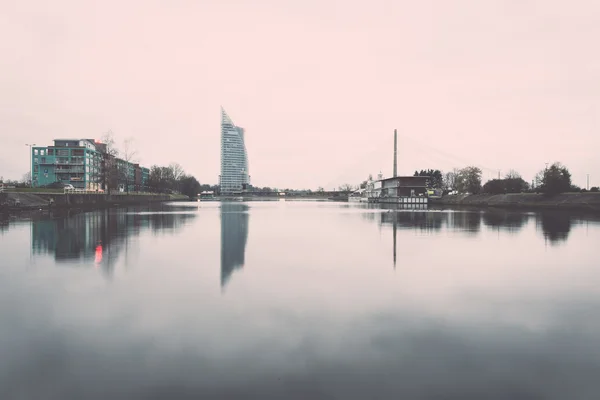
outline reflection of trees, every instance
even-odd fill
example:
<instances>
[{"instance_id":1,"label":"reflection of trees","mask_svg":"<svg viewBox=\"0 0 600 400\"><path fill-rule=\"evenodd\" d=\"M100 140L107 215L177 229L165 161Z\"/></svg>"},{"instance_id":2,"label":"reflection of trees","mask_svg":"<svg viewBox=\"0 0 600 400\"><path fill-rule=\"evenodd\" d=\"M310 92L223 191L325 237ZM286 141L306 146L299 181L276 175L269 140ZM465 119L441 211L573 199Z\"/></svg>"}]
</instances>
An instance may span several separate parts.
<instances>
[{"instance_id":1,"label":"reflection of trees","mask_svg":"<svg viewBox=\"0 0 600 400\"><path fill-rule=\"evenodd\" d=\"M0 213L0 232L3 233L3 232L8 230L9 226L9 219L8 214Z\"/></svg>"},{"instance_id":2,"label":"reflection of trees","mask_svg":"<svg viewBox=\"0 0 600 400\"><path fill-rule=\"evenodd\" d=\"M457 212L453 211L445 211L437 209L429 210L408 210L400 208L389 208L384 206L385 207L377 207L382 211L378 213L364 212L363 218L369 220L379 220L381 225L391 225L395 224L399 229L415 229L432 232L441 230L444 226L448 228L462 231L475 233L480 232L482 217L480 212L462 211ZM507 224L512 225L524 224L517 216L506 216L504 219Z\"/></svg>"},{"instance_id":3,"label":"reflection of trees","mask_svg":"<svg viewBox=\"0 0 600 400\"><path fill-rule=\"evenodd\" d=\"M32 221L32 239L31 243L33 254L40 254L53 253L57 262L95 262L110 274L114 268L115 263L123 249L127 247L131 235L137 235L144 229L150 229L155 232L174 230L182 226L186 220L195 216L188 208L179 208L179 210L186 209L188 213L176 212L178 207L167 207L163 213L163 205L147 207L132 207L121 209L113 209L74 214L70 213L66 215L54 214L51 219L46 218Z\"/></svg>"},{"instance_id":4,"label":"reflection of trees","mask_svg":"<svg viewBox=\"0 0 600 400\"><path fill-rule=\"evenodd\" d=\"M248 230L249 218L247 205L238 203L223 202L220 209L221 229L221 286L224 286L235 269L242 268L245 262L245 250L248 234Z\"/></svg>"},{"instance_id":5,"label":"reflection of trees","mask_svg":"<svg viewBox=\"0 0 600 400\"><path fill-rule=\"evenodd\" d=\"M480 231L481 223L481 212L451 212L449 215L449 221L448 219L449 226L455 229L467 232L476 233Z\"/></svg>"},{"instance_id":6,"label":"reflection of trees","mask_svg":"<svg viewBox=\"0 0 600 400\"><path fill-rule=\"evenodd\" d=\"M390 224L397 223L397 226L403 228L413 228L427 231L432 230L437 231L441 229L444 221L448 215L436 212L414 211L405 212L401 211L399 212L391 211L381 214L381 220L382 224Z\"/></svg>"},{"instance_id":7,"label":"reflection of trees","mask_svg":"<svg viewBox=\"0 0 600 400\"><path fill-rule=\"evenodd\" d=\"M505 229L509 231L518 231L525 225L528 219L528 215L524 213L490 209L484 212L482 216L483 222L486 226Z\"/></svg>"},{"instance_id":8,"label":"reflection of trees","mask_svg":"<svg viewBox=\"0 0 600 400\"><path fill-rule=\"evenodd\" d=\"M538 224L540 224L542 229L543 235L553 244L567 239L571 228L571 219L570 215L557 211L545 211L538 214Z\"/></svg>"}]
</instances>

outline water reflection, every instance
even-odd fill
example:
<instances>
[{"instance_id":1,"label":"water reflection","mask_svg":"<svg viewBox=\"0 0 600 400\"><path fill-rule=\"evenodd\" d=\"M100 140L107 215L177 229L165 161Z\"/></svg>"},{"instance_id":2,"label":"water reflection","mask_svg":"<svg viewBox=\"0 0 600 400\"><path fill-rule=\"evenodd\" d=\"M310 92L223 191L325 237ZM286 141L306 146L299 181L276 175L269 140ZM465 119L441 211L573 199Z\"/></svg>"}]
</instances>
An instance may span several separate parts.
<instances>
[{"instance_id":1,"label":"water reflection","mask_svg":"<svg viewBox=\"0 0 600 400\"><path fill-rule=\"evenodd\" d=\"M245 262L245 251L248 234L248 230L249 216L248 212L249 208L246 204L223 202L220 208L221 236L221 287L225 286L234 270L242 268Z\"/></svg>"},{"instance_id":2,"label":"water reflection","mask_svg":"<svg viewBox=\"0 0 600 400\"><path fill-rule=\"evenodd\" d=\"M540 227L544 236L550 243L552 245L558 244L558 243L567 239L571 228L571 217L568 213L553 211L545 211L538 214L538 221L536 225Z\"/></svg>"},{"instance_id":3,"label":"water reflection","mask_svg":"<svg viewBox=\"0 0 600 400\"><path fill-rule=\"evenodd\" d=\"M421 211L416 211L406 212L402 211L398 212L389 210L389 211L381 214L381 224L390 224L399 226L401 228L415 228L423 231L440 230L442 227L443 221L448 216L440 213Z\"/></svg>"},{"instance_id":4,"label":"water reflection","mask_svg":"<svg viewBox=\"0 0 600 400\"><path fill-rule=\"evenodd\" d=\"M3 233L8 230L9 226L9 216L6 214L4 214L0 213L0 233Z\"/></svg>"},{"instance_id":5,"label":"water reflection","mask_svg":"<svg viewBox=\"0 0 600 400\"><path fill-rule=\"evenodd\" d=\"M530 218L534 218L537 229L551 245L555 245L567 239L572 225L577 218L572 213L553 210L544 211L536 213L528 213L517 211L497 209L488 209L483 211L467 210L449 210L435 209L423 210L415 209L411 210L394 208L389 206L370 205L363 208L377 212L366 212L361 215L365 219L378 222L380 226L391 225L393 229L394 251L394 265L395 263L397 229L414 229L426 234L438 232L443 229L457 231L475 235L480 232L482 225L513 234L518 233L526 226ZM589 221L591 217L587 217L583 220Z\"/></svg>"},{"instance_id":6,"label":"water reflection","mask_svg":"<svg viewBox=\"0 0 600 400\"><path fill-rule=\"evenodd\" d=\"M81 213L54 214L31 222L31 246L33 255L53 254L56 262L63 264L83 265L90 264L100 267L109 275L113 272L115 263L122 252L128 248L131 237L135 237L148 228L155 234L162 232L177 232L188 220L196 215L187 207L160 205L147 207L133 207L115 210L105 210Z\"/></svg>"},{"instance_id":7,"label":"water reflection","mask_svg":"<svg viewBox=\"0 0 600 400\"><path fill-rule=\"evenodd\" d=\"M418 210L400 210L388 209L378 213L365 213L364 218L374 220L379 218L380 225L395 225L402 229L416 229L425 232L432 232L439 231L443 228L454 230L458 230L469 233L476 233L480 231L482 222L482 212L449 212L437 210L424 211Z\"/></svg>"},{"instance_id":8,"label":"water reflection","mask_svg":"<svg viewBox=\"0 0 600 400\"><path fill-rule=\"evenodd\" d=\"M529 219L533 214L515 211L497 209L477 210L452 210L436 209L422 210L416 208L412 210L383 207L374 205L364 208L378 211L376 212L365 212L362 216L366 219L379 222L380 225L395 225L402 229L415 229L424 233L431 232L436 232L444 229L474 234L479 233L483 225L510 233L516 233L526 226ZM553 236L550 232L560 228L556 225L562 221L563 226L569 221L564 221L565 216L557 211L539 213L538 218L546 220L544 231Z\"/></svg>"},{"instance_id":9,"label":"water reflection","mask_svg":"<svg viewBox=\"0 0 600 400\"><path fill-rule=\"evenodd\" d=\"M595 283L600 270L594 246L600 235L600 223L589 220L589 229L573 216L566 245L545 249L542 232L557 231L549 215L528 214L513 224L521 229L496 240L494 229L513 217L466 211L407 211L367 210L310 203L289 202L256 204L206 203L195 217L163 211L131 211L121 218L113 213L69 216L69 223L51 222L46 234L38 225L38 244L52 254L85 253L85 265L105 264L108 247L117 254L124 236L145 256L126 260L126 249L121 252L118 265L129 264L132 271L116 285L103 285L94 270L80 271L51 267L50 257L40 257L36 266L28 258L29 222L18 224L0 239L0 365L0 399L230 399L234 398L287 399L596 399L600 390L600 325L593 315L600 305L600 291ZM224 281L239 267L223 298L217 285L219 264ZM397 234L399 271L392 272L392 227ZM178 235L153 237L152 232L178 232ZM253 237L248 242L249 218L253 218ZM72 229L74 233L58 239L61 229ZM105 243L101 231L116 237ZM59 239L66 250L55 250ZM193 218L183 230L178 227Z\"/></svg>"},{"instance_id":10,"label":"water reflection","mask_svg":"<svg viewBox=\"0 0 600 400\"><path fill-rule=\"evenodd\" d=\"M526 225L529 215L525 213L496 209L488 209L483 214L483 223L487 226L504 230L512 233L516 233Z\"/></svg>"}]
</instances>

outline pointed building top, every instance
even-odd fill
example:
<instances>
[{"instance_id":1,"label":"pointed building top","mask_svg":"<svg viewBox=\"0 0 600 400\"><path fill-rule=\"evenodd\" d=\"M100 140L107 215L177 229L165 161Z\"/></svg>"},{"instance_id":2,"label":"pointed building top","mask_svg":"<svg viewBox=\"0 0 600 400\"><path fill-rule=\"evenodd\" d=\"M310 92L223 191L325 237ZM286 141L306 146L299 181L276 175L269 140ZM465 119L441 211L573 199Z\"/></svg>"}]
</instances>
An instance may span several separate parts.
<instances>
[{"instance_id":1,"label":"pointed building top","mask_svg":"<svg viewBox=\"0 0 600 400\"><path fill-rule=\"evenodd\" d=\"M233 122L226 112L222 106L221 107L221 114L222 118L221 123L223 125L228 125L235 126Z\"/></svg>"}]
</instances>

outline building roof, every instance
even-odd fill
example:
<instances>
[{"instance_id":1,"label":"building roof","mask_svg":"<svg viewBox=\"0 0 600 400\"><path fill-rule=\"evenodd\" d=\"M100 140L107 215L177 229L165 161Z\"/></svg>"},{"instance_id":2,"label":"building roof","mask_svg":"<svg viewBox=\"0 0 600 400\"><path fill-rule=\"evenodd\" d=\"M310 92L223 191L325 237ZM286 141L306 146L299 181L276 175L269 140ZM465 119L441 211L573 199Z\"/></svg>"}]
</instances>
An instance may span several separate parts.
<instances>
[{"instance_id":1,"label":"building roof","mask_svg":"<svg viewBox=\"0 0 600 400\"><path fill-rule=\"evenodd\" d=\"M62 138L64 139L53 139L53 142L75 142L86 141L96 146L101 145L102 145L102 143L94 139L79 138L79 139L74 138L66 139ZM54 146L46 146L49 147L56 147Z\"/></svg>"},{"instance_id":2,"label":"building roof","mask_svg":"<svg viewBox=\"0 0 600 400\"><path fill-rule=\"evenodd\" d=\"M397 179L421 179L425 178L426 179L430 179L430 177L428 176L396 176L398 177L393 177L381 179L380 181L387 181Z\"/></svg>"}]
</instances>

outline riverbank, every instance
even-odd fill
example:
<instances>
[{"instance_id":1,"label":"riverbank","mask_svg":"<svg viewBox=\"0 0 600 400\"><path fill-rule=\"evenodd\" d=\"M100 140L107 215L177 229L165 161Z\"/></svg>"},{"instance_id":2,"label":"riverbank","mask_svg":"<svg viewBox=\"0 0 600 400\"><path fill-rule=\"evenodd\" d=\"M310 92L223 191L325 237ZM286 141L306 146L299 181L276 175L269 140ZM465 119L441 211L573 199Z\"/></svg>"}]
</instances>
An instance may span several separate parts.
<instances>
[{"instance_id":1,"label":"riverbank","mask_svg":"<svg viewBox=\"0 0 600 400\"><path fill-rule=\"evenodd\" d=\"M260 196L247 195L245 196L219 196L212 199L201 200L202 202L209 201L242 201L246 202L263 201L331 201L332 199L325 196L314 195L296 196Z\"/></svg>"},{"instance_id":2,"label":"riverbank","mask_svg":"<svg viewBox=\"0 0 600 400\"><path fill-rule=\"evenodd\" d=\"M145 193L127 194L123 193L113 194L84 194L72 193L68 194L64 193L32 192L9 192L7 193L2 193L0 197L1 211L12 213L21 211L45 209L95 209L124 206L127 205L139 205L151 203L171 201L180 201L187 200L188 196L163 194L149 194Z\"/></svg>"},{"instance_id":3,"label":"riverbank","mask_svg":"<svg viewBox=\"0 0 600 400\"><path fill-rule=\"evenodd\" d=\"M588 193L566 193L548 197L542 194L528 193L493 195L480 194L478 195L459 195L445 196L440 199L430 199L430 204L435 205L482 207L511 208L529 209L533 210L538 209L555 209L592 212L596 213L600 213L600 193Z\"/></svg>"}]
</instances>

